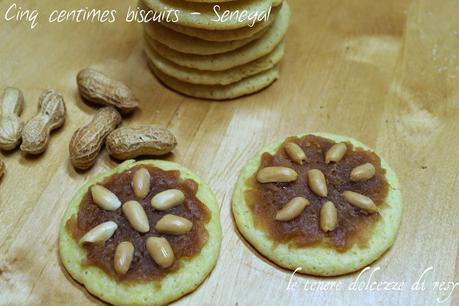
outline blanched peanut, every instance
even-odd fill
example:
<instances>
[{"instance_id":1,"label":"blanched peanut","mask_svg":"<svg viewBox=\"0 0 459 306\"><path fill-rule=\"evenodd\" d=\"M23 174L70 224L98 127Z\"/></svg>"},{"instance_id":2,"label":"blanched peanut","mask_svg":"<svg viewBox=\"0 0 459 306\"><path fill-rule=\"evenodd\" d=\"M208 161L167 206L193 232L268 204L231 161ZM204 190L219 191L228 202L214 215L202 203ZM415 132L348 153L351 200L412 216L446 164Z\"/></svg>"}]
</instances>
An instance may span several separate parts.
<instances>
[{"instance_id":1,"label":"blanched peanut","mask_svg":"<svg viewBox=\"0 0 459 306\"><path fill-rule=\"evenodd\" d=\"M275 167L267 167L260 170L257 174L257 181L261 183L269 183L278 182L282 183L295 181L298 175L295 170L285 167L279 167L273 166Z\"/></svg>"},{"instance_id":2,"label":"blanched peanut","mask_svg":"<svg viewBox=\"0 0 459 306\"><path fill-rule=\"evenodd\" d=\"M124 241L119 244L118 245L115 251L114 262L114 268L117 273L121 274L125 274L129 269L133 258L134 252L134 247L132 243L128 241Z\"/></svg>"},{"instance_id":3,"label":"blanched peanut","mask_svg":"<svg viewBox=\"0 0 459 306\"><path fill-rule=\"evenodd\" d=\"M305 198L301 197L296 197L292 199L283 207L283 208L278 211L275 217L275 220L282 221L288 221L293 219L297 217L302 213L306 206L310 205L309 201Z\"/></svg>"},{"instance_id":4,"label":"blanched peanut","mask_svg":"<svg viewBox=\"0 0 459 306\"><path fill-rule=\"evenodd\" d=\"M364 195L354 192L350 191L346 191L342 194L344 198L344 199L350 204L356 207L366 211L366 212L373 213L378 211L378 207L375 204L372 199Z\"/></svg>"},{"instance_id":5,"label":"blanched peanut","mask_svg":"<svg viewBox=\"0 0 459 306\"><path fill-rule=\"evenodd\" d=\"M146 242L146 246L148 251L150 255L153 259L159 266L163 268L167 268L171 266L174 262L175 257L172 249L169 243L165 238L161 237L149 237Z\"/></svg>"},{"instance_id":6,"label":"blanched peanut","mask_svg":"<svg viewBox=\"0 0 459 306\"><path fill-rule=\"evenodd\" d=\"M351 181L355 182L367 180L371 178L375 175L376 170L374 166L370 163L366 163L356 167L351 171L350 176Z\"/></svg>"},{"instance_id":7,"label":"blanched peanut","mask_svg":"<svg viewBox=\"0 0 459 306\"><path fill-rule=\"evenodd\" d=\"M347 150L347 147L345 143L336 143L328 150L325 157L325 161L327 164L331 162L335 162L336 163L340 161L344 156Z\"/></svg>"},{"instance_id":8,"label":"blanched peanut","mask_svg":"<svg viewBox=\"0 0 459 306\"><path fill-rule=\"evenodd\" d=\"M144 233L148 232L150 229L148 218L141 204L136 201L129 201L124 203L122 207L122 211L128 220L130 224L135 230L139 232Z\"/></svg>"},{"instance_id":9,"label":"blanched peanut","mask_svg":"<svg viewBox=\"0 0 459 306\"><path fill-rule=\"evenodd\" d=\"M142 169L137 170L133 177L132 182L132 186L135 196L140 199L144 199L148 194L150 190L150 178L151 178L150 174L148 170L144 168L140 168Z\"/></svg>"},{"instance_id":10,"label":"blanched peanut","mask_svg":"<svg viewBox=\"0 0 459 306\"><path fill-rule=\"evenodd\" d=\"M105 210L113 211L121 207L121 202L115 194L106 188L100 185L95 184L97 185L93 185L90 189L93 200L99 207Z\"/></svg>"},{"instance_id":11,"label":"blanched peanut","mask_svg":"<svg viewBox=\"0 0 459 306\"><path fill-rule=\"evenodd\" d=\"M87 243L105 242L107 240L113 235L116 230L117 230L118 226L115 222L111 221L107 221L96 226L86 233L80 240L80 244Z\"/></svg>"},{"instance_id":12,"label":"blanched peanut","mask_svg":"<svg viewBox=\"0 0 459 306\"><path fill-rule=\"evenodd\" d=\"M323 173L320 170L316 169L312 169L307 172L308 181L308 185L311 190L317 195L322 197L326 197L328 193L328 190L325 177Z\"/></svg>"},{"instance_id":13,"label":"blanched peanut","mask_svg":"<svg viewBox=\"0 0 459 306\"><path fill-rule=\"evenodd\" d=\"M156 209L162 211L163 211L176 206L184 202L185 197L184 193L180 190L176 189L171 189L159 193L154 196L151 201L151 206Z\"/></svg>"},{"instance_id":14,"label":"blanched peanut","mask_svg":"<svg viewBox=\"0 0 459 306\"><path fill-rule=\"evenodd\" d=\"M337 224L337 210L335 206L331 201L326 201L328 202L324 203L320 211L320 226L323 231L326 232L332 231L336 228Z\"/></svg>"},{"instance_id":15,"label":"blanched peanut","mask_svg":"<svg viewBox=\"0 0 459 306\"><path fill-rule=\"evenodd\" d=\"M293 160L296 164L302 165L307 159L307 158L303 149L297 144L293 142L289 142L284 145L284 149L289 158Z\"/></svg>"},{"instance_id":16,"label":"blanched peanut","mask_svg":"<svg viewBox=\"0 0 459 306\"><path fill-rule=\"evenodd\" d=\"M190 221L182 217L170 214L164 216L156 223L155 228L158 232L163 233L174 235L180 235L184 234L188 232L192 229L193 223Z\"/></svg>"}]
</instances>

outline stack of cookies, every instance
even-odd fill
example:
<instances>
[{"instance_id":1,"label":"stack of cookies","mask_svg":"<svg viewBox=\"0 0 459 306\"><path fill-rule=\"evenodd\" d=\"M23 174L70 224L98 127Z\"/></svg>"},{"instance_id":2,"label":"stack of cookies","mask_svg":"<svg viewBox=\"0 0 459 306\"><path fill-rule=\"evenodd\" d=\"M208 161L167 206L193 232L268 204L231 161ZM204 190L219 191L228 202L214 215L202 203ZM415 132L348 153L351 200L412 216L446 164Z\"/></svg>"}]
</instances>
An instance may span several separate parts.
<instances>
[{"instance_id":1,"label":"stack of cookies","mask_svg":"<svg viewBox=\"0 0 459 306\"><path fill-rule=\"evenodd\" d=\"M287 1L277 0L140 0L140 7L159 19L144 24L145 38L145 49L150 67L159 80L169 87L179 92L193 97L216 100L232 99L259 91L268 86L279 77L278 65L284 54L284 39L288 26L290 13Z\"/></svg>"}]
</instances>

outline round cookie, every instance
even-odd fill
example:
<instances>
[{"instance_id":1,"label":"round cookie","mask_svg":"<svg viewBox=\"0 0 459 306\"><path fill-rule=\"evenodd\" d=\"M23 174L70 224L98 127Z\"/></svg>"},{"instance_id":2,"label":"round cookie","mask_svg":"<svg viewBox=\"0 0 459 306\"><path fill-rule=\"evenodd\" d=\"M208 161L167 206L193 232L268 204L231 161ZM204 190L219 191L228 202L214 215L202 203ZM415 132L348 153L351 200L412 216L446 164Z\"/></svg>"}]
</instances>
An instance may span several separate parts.
<instances>
[{"instance_id":1,"label":"round cookie","mask_svg":"<svg viewBox=\"0 0 459 306\"><path fill-rule=\"evenodd\" d=\"M248 63L268 54L273 51L276 46L281 42L288 28L290 12L286 1L281 8L278 16L274 22L262 37L255 41L250 43L243 47L232 51L220 54L207 56L187 54L176 51L156 41L146 38L151 47L164 58L180 66L202 70L218 71L227 70L234 67Z\"/></svg>"},{"instance_id":2,"label":"round cookie","mask_svg":"<svg viewBox=\"0 0 459 306\"><path fill-rule=\"evenodd\" d=\"M257 92L273 83L279 76L279 71L277 67L268 70L241 80L241 81L226 85L204 85L192 84L180 81L165 74L158 70L150 62L150 67L157 77L162 82L167 86L176 91L192 97L214 100L225 100L234 99L239 97Z\"/></svg>"},{"instance_id":3,"label":"round cookie","mask_svg":"<svg viewBox=\"0 0 459 306\"><path fill-rule=\"evenodd\" d=\"M210 3L220 3L225 2L236 1L238 0L185 0L185 1L189 2L193 2ZM283 0L273 0L272 3L273 6L277 6L281 4Z\"/></svg>"},{"instance_id":4,"label":"round cookie","mask_svg":"<svg viewBox=\"0 0 459 306\"><path fill-rule=\"evenodd\" d=\"M179 52L190 54L205 55L209 55L223 53L231 51L241 47L255 40L263 35L265 30L260 31L250 37L238 40L230 41L214 42L186 35L172 30L158 23L152 23L144 25L145 32L151 39L155 40L168 47Z\"/></svg>"},{"instance_id":5,"label":"round cookie","mask_svg":"<svg viewBox=\"0 0 459 306\"><path fill-rule=\"evenodd\" d=\"M235 0L185 0L185 1L189 2L193 2L210 3L220 3L224 2L237 1Z\"/></svg>"},{"instance_id":6,"label":"round cookie","mask_svg":"<svg viewBox=\"0 0 459 306\"><path fill-rule=\"evenodd\" d=\"M164 11L165 8L172 8L179 11L177 23L184 26L191 27L213 30L222 30L235 29L247 26L254 22L246 18L241 21L234 17L224 21L218 20L218 16L215 14L214 7L217 4L198 2L188 2L180 0L142 0L144 5L149 9L158 12ZM243 1L233 1L220 3L218 4L220 8L219 13L220 14L227 10L232 12L237 11L247 11L249 15L266 13L270 10L273 3L271 0L247 0ZM200 14L192 14L196 12ZM276 0L276 5L279 2Z\"/></svg>"},{"instance_id":7,"label":"round cookie","mask_svg":"<svg viewBox=\"0 0 459 306\"><path fill-rule=\"evenodd\" d=\"M243 39L248 38L265 29L273 23L277 16L279 11L280 7L274 7L271 11L270 15L268 20L255 23L252 27L248 26L236 29L230 30L217 30L219 31L187 27L176 23L167 22L161 24L177 32L204 40L213 41L230 41Z\"/></svg>"},{"instance_id":8,"label":"round cookie","mask_svg":"<svg viewBox=\"0 0 459 306\"><path fill-rule=\"evenodd\" d=\"M189 2L193 2L210 3L220 3L224 2L237 1L235 0L185 0L185 1ZM282 0L276 0L272 1L272 3L273 6L278 6L281 2L282 4Z\"/></svg>"},{"instance_id":9,"label":"round cookie","mask_svg":"<svg viewBox=\"0 0 459 306\"><path fill-rule=\"evenodd\" d=\"M270 53L252 62L223 71L208 71L200 70L179 66L165 59L154 51L153 49L146 46L145 51L151 66L152 65L162 72L176 79L187 83L209 85L228 85L239 81L245 78L262 72L272 68L280 62L284 54L284 43L282 43L278 46Z\"/></svg>"},{"instance_id":10,"label":"round cookie","mask_svg":"<svg viewBox=\"0 0 459 306\"><path fill-rule=\"evenodd\" d=\"M381 165L386 172L385 176L390 186L384 205L380 210L381 217L376 223L366 247L360 247L356 244L344 252L339 252L335 248L322 245L314 245L303 247L290 247L285 243L275 242L269 238L265 232L255 226L251 210L248 206L244 194L248 187L247 182L259 169L262 153L267 152L273 154L278 150L283 141L267 146L246 164L242 170L236 185L232 201L232 210L238 229L245 238L251 244L263 255L281 267L293 270L300 268L297 272L320 276L331 276L340 275L356 271L377 260L384 252L390 248L395 241L401 219L402 209L402 202L398 179L394 172L382 158ZM371 151L368 147L352 138L325 133L311 134L319 136L338 142L351 142L355 148L360 148Z\"/></svg>"},{"instance_id":11,"label":"round cookie","mask_svg":"<svg viewBox=\"0 0 459 306\"><path fill-rule=\"evenodd\" d=\"M64 215L60 228L59 243L59 251L61 260L65 268L76 281L84 285L90 293L111 304L120 305L165 305L179 298L196 289L205 279L215 266L219 253L221 241L221 230L219 216L219 208L214 195L210 189L200 178L184 167L175 163L157 160L149 160L138 162L131 160L123 163L108 173L97 176L91 179L76 193ZM160 286L156 280L132 284L119 282L98 267L82 264L86 257L86 252L71 235L66 227L66 222L79 211L79 205L83 197L91 186L116 173L120 173L133 167L141 164L150 165L165 170L179 170L181 178L194 180L200 185L196 195L199 200L206 205L210 212L211 216L209 221L205 226L208 233L208 239L199 254L189 259L181 258L178 270L169 273L160 280Z\"/></svg>"}]
</instances>

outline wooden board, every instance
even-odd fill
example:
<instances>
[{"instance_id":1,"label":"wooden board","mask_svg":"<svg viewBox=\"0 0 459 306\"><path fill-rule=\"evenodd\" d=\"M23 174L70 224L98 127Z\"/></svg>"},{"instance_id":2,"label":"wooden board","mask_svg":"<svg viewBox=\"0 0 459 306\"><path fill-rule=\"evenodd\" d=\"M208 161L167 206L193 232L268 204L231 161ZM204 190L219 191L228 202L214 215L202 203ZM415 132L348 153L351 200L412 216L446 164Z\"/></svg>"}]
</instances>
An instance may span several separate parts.
<instances>
[{"instance_id":1,"label":"wooden board","mask_svg":"<svg viewBox=\"0 0 459 306\"><path fill-rule=\"evenodd\" d=\"M85 305L102 303L69 278L59 261L57 246L58 228L61 217L74 192L92 175L117 165L104 151L95 167L87 173L78 173L69 165L68 144L72 133L90 118L96 109L82 102L76 90L75 75L81 68L92 65L127 83L142 101L141 110L125 120L124 125L154 123L168 126L178 136L179 144L172 159L189 167L207 180L215 192L221 206L224 237L220 258L214 271L199 289L179 301L177 305L342 305L371 304L400 305L434 305L445 299L444 305L459 305L459 288L453 290L434 282L459 282L458 232L459 148L459 1L389 0L385 1L357 0L290 1L293 13L280 80L262 93L230 102L207 102L184 97L162 87L148 70L142 48L141 25L124 23L122 16L135 1L44 1L21 1L22 8L40 8L39 25L32 31L27 23L7 22L2 17L12 1L0 1L0 88L8 85L20 87L25 92L26 106L23 118L28 119L35 113L38 96L43 89L52 88L62 92L66 100L69 114L65 127L54 133L46 153L34 159L17 152L0 154L9 171L0 184L0 305ZM373 147L393 166L401 180L405 209L399 236L393 248L360 277L358 273L330 279L295 275L296 288L289 287L291 273L278 268L256 253L237 233L230 211L230 199L238 173L245 161L264 145L281 138L306 131L324 131L352 136ZM103 24L75 23L47 24L46 17L53 9L75 9L85 7L119 10L118 22ZM349 286L356 283L404 282L401 290L353 290ZM330 281L341 289L313 290L306 284L326 284ZM412 290L412 286L430 266L423 278L425 290Z\"/></svg>"}]
</instances>

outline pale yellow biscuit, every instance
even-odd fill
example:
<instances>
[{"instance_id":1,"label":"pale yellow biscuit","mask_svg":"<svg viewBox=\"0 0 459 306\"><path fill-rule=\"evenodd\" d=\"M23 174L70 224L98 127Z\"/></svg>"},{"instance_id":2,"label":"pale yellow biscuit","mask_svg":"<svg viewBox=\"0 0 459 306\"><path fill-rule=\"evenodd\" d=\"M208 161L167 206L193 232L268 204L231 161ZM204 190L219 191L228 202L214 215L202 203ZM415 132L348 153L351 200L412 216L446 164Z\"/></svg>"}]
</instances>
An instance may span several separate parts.
<instances>
[{"instance_id":1,"label":"pale yellow biscuit","mask_svg":"<svg viewBox=\"0 0 459 306\"><path fill-rule=\"evenodd\" d=\"M209 55L223 53L231 51L241 47L255 40L263 35L265 30L258 32L250 37L238 40L217 42L205 40L180 33L170 29L158 23L145 24L144 28L146 33L149 37L174 50L188 54Z\"/></svg>"},{"instance_id":2,"label":"pale yellow biscuit","mask_svg":"<svg viewBox=\"0 0 459 306\"><path fill-rule=\"evenodd\" d=\"M214 30L222 30L235 29L247 26L253 23L253 20L246 18L240 19L235 14L223 21L218 16L215 11L215 3L190 2L179 0L140 0L147 8L156 12L161 12L171 8L179 11L177 12L178 18L177 23L184 26ZM246 11L248 16L253 16L256 14L261 17L271 9L269 8L280 4L278 0L274 0L274 6L272 0L246 0L242 1L234 1L218 3L219 8L217 12L221 16L225 10L231 12L240 11Z\"/></svg>"},{"instance_id":3,"label":"pale yellow biscuit","mask_svg":"<svg viewBox=\"0 0 459 306\"><path fill-rule=\"evenodd\" d=\"M189 2L193 2L210 3L220 3L224 2L237 1L235 0L185 0L185 1Z\"/></svg>"},{"instance_id":4,"label":"pale yellow biscuit","mask_svg":"<svg viewBox=\"0 0 459 306\"><path fill-rule=\"evenodd\" d=\"M184 0L188 2L192 2L209 3L220 3L225 2L236 1L238 0Z\"/></svg>"},{"instance_id":5,"label":"pale yellow biscuit","mask_svg":"<svg viewBox=\"0 0 459 306\"><path fill-rule=\"evenodd\" d=\"M261 157L264 152L274 154L283 142L282 141L266 147L247 163L242 170L236 185L232 201L232 210L238 229L247 240L251 244L262 254L278 265L291 270L301 269L296 272L321 276L329 276L340 275L356 271L370 264L376 260L387 250L391 247L396 238L402 214L402 201L398 179L395 173L382 158L381 165L386 171L386 178L390 186L385 204L380 211L381 217L375 225L373 233L369 239L366 247L353 246L345 252L339 252L334 248L322 246L311 246L298 248L290 247L286 244L274 242L260 229L254 226L252 211L247 204L244 194L248 187L247 181L259 168ZM351 142L355 147L372 151L368 147L352 138L325 133L316 133L315 135L324 137L337 142Z\"/></svg>"},{"instance_id":6,"label":"pale yellow biscuit","mask_svg":"<svg viewBox=\"0 0 459 306\"><path fill-rule=\"evenodd\" d=\"M241 80L237 82L227 85L204 85L192 84L177 80L163 73L154 67L154 64L149 66L161 82L162 82L167 86L174 90L186 95L198 98L214 100L225 100L234 99L239 97L257 92L273 83L279 76L279 72L277 67L268 70Z\"/></svg>"},{"instance_id":7,"label":"pale yellow biscuit","mask_svg":"<svg viewBox=\"0 0 459 306\"><path fill-rule=\"evenodd\" d=\"M163 25L173 30L187 35L205 40L212 41L228 41L244 39L250 37L263 30L273 23L277 16L280 8L275 6L271 11L268 19L267 20L255 23L253 26L247 26L236 29L230 30L208 30L204 29L194 28L183 26L179 24L171 22L166 22L160 23Z\"/></svg>"},{"instance_id":8,"label":"pale yellow biscuit","mask_svg":"<svg viewBox=\"0 0 459 306\"><path fill-rule=\"evenodd\" d=\"M272 68L280 62L284 54L284 43L280 43L271 53L252 62L223 71L208 71L200 70L179 66L169 61L158 54L152 49L146 46L145 51L150 62L150 64L162 72L181 81L194 84L213 85L228 85L239 81L245 78L262 72Z\"/></svg>"},{"instance_id":9,"label":"pale yellow biscuit","mask_svg":"<svg viewBox=\"0 0 459 306\"><path fill-rule=\"evenodd\" d=\"M268 30L262 37L255 41L250 43L243 47L232 51L220 54L207 56L187 54L176 51L156 41L149 39L148 41L151 47L159 54L163 57L176 64L182 66L202 70L218 71L227 70L234 67L248 63L268 54L274 50L277 45L281 42L288 28L290 12L287 2L284 2L280 10L279 14L274 23L270 26Z\"/></svg>"},{"instance_id":10,"label":"pale yellow biscuit","mask_svg":"<svg viewBox=\"0 0 459 306\"><path fill-rule=\"evenodd\" d=\"M59 249L61 261L67 270L74 279L85 286L90 293L109 303L116 305L164 305L173 301L196 289L205 279L215 265L219 254L221 239L221 229L219 215L219 209L215 197L209 187L198 177L184 167L175 163L157 160L149 160L137 162L131 160L123 163L108 173L92 178L77 192L64 215L60 229L59 242ZM208 240L199 254L189 259L181 259L181 265L178 270L166 275L161 281L160 286L154 281L135 284L128 284L120 283L96 266L81 265L85 258L85 251L74 239L66 228L66 222L79 211L79 204L91 185L101 181L113 174L122 172L139 164L146 164L166 170L179 170L181 178L194 180L200 185L197 194L198 199L207 206L211 214L211 219L205 226L208 232Z\"/></svg>"},{"instance_id":11,"label":"pale yellow biscuit","mask_svg":"<svg viewBox=\"0 0 459 306\"><path fill-rule=\"evenodd\" d=\"M236 1L238 0L185 0L185 1L189 2L193 2L210 3L220 3L225 2ZM273 6L277 6L282 3L283 0L273 0L272 3Z\"/></svg>"}]
</instances>

